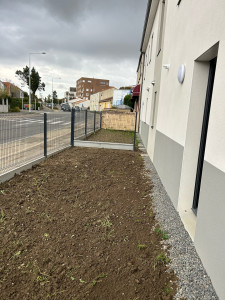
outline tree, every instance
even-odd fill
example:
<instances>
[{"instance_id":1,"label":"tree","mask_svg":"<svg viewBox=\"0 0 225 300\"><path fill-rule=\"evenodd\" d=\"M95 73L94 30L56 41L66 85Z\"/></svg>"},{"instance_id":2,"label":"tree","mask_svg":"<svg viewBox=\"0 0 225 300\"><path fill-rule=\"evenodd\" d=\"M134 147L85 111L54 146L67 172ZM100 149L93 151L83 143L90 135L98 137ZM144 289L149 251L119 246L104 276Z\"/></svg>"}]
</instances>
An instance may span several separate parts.
<instances>
[{"instance_id":1,"label":"tree","mask_svg":"<svg viewBox=\"0 0 225 300\"><path fill-rule=\"evenodd\" d=\"M124 104L130 106L132 108L134 108L134 103L135 102L131 101L132 96L133 95L129 94L125 96L124 99Z\"/></svg>"},{"instance_id":2,"label":"tree","mask_svg":"<svg viewBox=\"0 0 225 300\"><path fill-rule=\"evenodd\" d=\"M56 91L53 91L53 103L57 103L58 102L58 98L57 93Z\"/></svg>"},{"instance_id":3,"label":"tree","mask_svg":"<svg viewBox=\"0 0 225 300\"><path fill-rule=\"evenodd\" d=\"M131 90L132 88L132 86L123 86L118 89L120 90Z\"/></svg>"},{"instance_id":4,"label":"tree","mask_svg":"<svg viewBox=\"0 0 225 300\"><path fill-rule=\"evenodd\" d=\"M45 83L43 83L41 82L41 78L39 74L35 69L34 66L31 70L31 86L30 88L32 92L34 99L35 94L37 90L41 91L42 89L44 92L45 88ZM23 71L19 70L16 71L16 75L18 75L23 82L27 84L28 88L29 86L29 68L27 65L24 69L23 67Z\"/></svg>"},{"instance_id":5,"label":"tree","mask_svg":"<svg viewBox=\"0 0 225 300\"><path fill-rule=\"evenodd\" d=\"M47 98L46 102L49 103L51 103L51 97L53 97L49 94L47 97Z\"/></svg>"},{"instance_id":6,"label":"tree","mask_svg":"<svg viewBox=\"0 0 225 300\"><path fill-rule=\"evenodd\" d=\"M0 99L4 99L9 97L8 93L6 89L1 89L0 87Z\"/></svg>"}]
</instances>

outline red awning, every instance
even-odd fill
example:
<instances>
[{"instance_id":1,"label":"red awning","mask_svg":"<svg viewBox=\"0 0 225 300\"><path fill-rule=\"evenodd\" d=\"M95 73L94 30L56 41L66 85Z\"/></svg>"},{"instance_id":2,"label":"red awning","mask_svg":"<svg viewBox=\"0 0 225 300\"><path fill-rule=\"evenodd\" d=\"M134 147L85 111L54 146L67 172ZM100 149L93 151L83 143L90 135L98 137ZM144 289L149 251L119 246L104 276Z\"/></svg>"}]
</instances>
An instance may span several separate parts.
<instances>
[{"instance_id":1,"label":"red awning","mask_svg":"<svg viewBox=\"0 0 225 300\"><path fill-rule=\"evenodd\" d=\"M135 86L132 93L133 97L137 96L138 97L140 93L140 84L136 86Z\"/></svg>"}]
</instances>

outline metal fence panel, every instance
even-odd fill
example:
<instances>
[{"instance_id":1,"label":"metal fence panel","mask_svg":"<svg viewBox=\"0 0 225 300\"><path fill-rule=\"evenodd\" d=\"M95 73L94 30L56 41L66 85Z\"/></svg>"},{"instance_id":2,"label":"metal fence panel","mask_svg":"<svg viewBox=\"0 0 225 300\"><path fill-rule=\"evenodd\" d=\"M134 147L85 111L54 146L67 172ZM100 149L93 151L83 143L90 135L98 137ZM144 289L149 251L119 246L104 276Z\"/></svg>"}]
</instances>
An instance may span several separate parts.
<instances>
[{"instance_id":1,"label":"metal fence panel","mask_svg":"<svg viewBox=\"0 0 225 300\"><path fill-rule=\"evenodd\" d=\"M75 119L74 132L75 130L74 137L75 139L79 139L79 138L84 136L85 134L85 111L83 110L79 111L75 111Z\"/></svg>"},{"instance_id":2,"label":"metal fence panel","mask_svg":"<svg viewBox=\"0 0 225 300\"><path fill-rule=\"evenodd\" d=\"M0 172L5 172L14 166L21 165L30 161L34 159L39 158L43 156L43 115L37 114L32 114L30 115L26 114L22 115L8 114L0 115L0 156L1 160L0 165Z\"/></svg>"},{"instance_id":3,"label":"metal fence panel","mask_svg":"<svg viewBox=\"0 0 225 300\"><path fill-rule=\"evenodd\" d=\"M39 113L7 114L0 115L0 173L3 173L43 157L62 149L71 145L71 136L75 139L82 138L99 129L100 129L101 119L101 115L99 112L95 112L85 110L75 111L74 118L71 120L71 112ZM74 121L74 127L70 125L72 120ZM73 134L71 134L71 129L75 128Z\"/></svg>"},{"instance_id":4,"label":"metal fence panel","mask_svg":"<svg viewBox=\"0 0 225 300\"><path fill-rule=\"evenodd\" d=\"M87 114L87 134L93 133L94 131L94 112L92 111L88 111Z\"/></svg>"},{"instance_id":5,"label":"metal fence panel","mask_svg":"<svg viewBox=\"0 0 225 300\"><path fill-rule=\"evenodd\" d=\"M47 154L50 154L58 150L69 146L70 145L71 129L71 113L67 112L62 112L64 113L51 113L47 115Z\"/></svg>"},{"instance_id":6,"label":"metal fence panel","mask_svg":"<svg viewBox=\"0 0 225 300\"><path fill-rule=\"evenodd\" d=\"M96 130L99 130L100 129L101 119L101 113L100 112L96 112Z\"/></svg>"}]
</instances>

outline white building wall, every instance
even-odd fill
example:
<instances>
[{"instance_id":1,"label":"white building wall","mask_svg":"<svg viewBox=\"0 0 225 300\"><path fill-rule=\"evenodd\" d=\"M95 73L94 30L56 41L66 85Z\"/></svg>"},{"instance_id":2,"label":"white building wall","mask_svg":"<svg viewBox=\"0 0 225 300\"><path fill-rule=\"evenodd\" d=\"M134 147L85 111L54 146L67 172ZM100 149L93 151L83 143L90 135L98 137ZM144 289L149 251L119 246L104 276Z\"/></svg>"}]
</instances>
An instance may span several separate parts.
<instances>
[{"instance_id":1,"label":"white building wall","mask_svg":"<svg viewBox=\"0 0 225 300\"><path fill-rule=\"evenodd\" d=\"M93 111L98 111L99 109L99 108L100 92L93 94L90 96L90 110Z\"/></svg>"},{"instance_id":2,"label":"white building wall","mask_svg":"<svg viewBox=\"0 0 225 300\"><path fill-rule=\"evenodd\" d=\"M149 39L145 55L144 74L143 81L142 94L142 98L141 102L142 104L141 117L141 121L147 124L148 125L150 125L151 117L151 111L153 100L153 87L152 83L155 79L155 62L157 53L157 41L159 25L159 7L158 7L155 18L149 38ZM150 60L150 52L152 41L152 34L153 36L153 43L151 61Z\"/></svg>"},{"instance_id":3,"label":"white building wall","mask_svg":"<svg viewBox=\"0 0 225 300\"><path fill-rule=\"evenodd\" d=\"M224 99L225 91L224 81L225 75L225 20L224 16L225 8L225 0L216 1L208 0L182 0L179 6L173 1L167 1L167 12L163 59L163 64L170 64L170 70L162 69L157 125L156 143L153 163L154 162L165 187L175 206L178 210L185 225L194 240L196 248L211 279L220 299L225 299L225 239L224 235L225 221L225 130L225 103ZM211 107L203 170L201 187L197 217L191 211L192 205L199 148L208 74L209 64L203 54L217 43L219 43L217 63ZM185 64L186 70L184 82L180 84L177 79L178 68L181 64ZM209 60L214 57L209 51L207 55Z\"/></svg>"},{"instance_id":4,"label":"white building wall","mask_svg":"<svg viewBox=\"0 0 225 300\"><path fill-rule=\"evenodd\" d=\"M158 115L158 129L179 143L184 146L185 142L187 122L194 64L194 60L216 43L221 40L221 36L224 36L225 30L224 26L220 26L224 23L224 0L219 0L215 2L209 0L204 1L202 0L198 1L190 0L188 2L183 0L179 7L173 2L168 2L167 20L164 47L163 64L170 64L170 71L162 69L162 78L160 96L161 103ZM178 83L177 78L178 69L181 64L186 64L186 76L183 85ZM174 115L179 116L174 119Z\"/></svg>"}]
</instances>

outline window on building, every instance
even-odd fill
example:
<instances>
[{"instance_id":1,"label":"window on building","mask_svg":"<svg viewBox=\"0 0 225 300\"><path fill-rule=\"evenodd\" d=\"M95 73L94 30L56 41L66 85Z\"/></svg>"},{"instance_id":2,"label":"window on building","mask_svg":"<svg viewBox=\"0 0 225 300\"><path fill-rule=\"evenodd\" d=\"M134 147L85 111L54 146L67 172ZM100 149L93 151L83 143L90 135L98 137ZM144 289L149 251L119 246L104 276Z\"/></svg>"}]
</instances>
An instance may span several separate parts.
<instances>
[{"instance_id":1,"label":"window on building","mask_svg":"<svg viewBox=\"0 0 225 300\"><path fill-rule=\"evenodd\" d=\"M161 0L161 6L160 21L159 37L158 40L158 56L160 52L162 47L162 43L163 27L164 22L165 6L165 0Z\"/></svg>"},{"instance_id":2,"label":"window on building","mask_svg":"<svg viewBox=\"0 0 225 300\"><path fill-rule=\"evenodd\" d=\"M156 104L157 96L157 92L155 92L153 105L152 118L151 127L153 130L155 123L155 116Z\"/></svg>"},{"instance_id":3,"label":"window on building","mask_svg":"<svg viewBox=\"0 0 225 300\"><path fill-rule=\"evenodd\" d=\"M147 59L147 55L145 55L144 68L143 75L145 81L146 69Z\"/></svg>"},{"instance_id":4,"label":"window on building","mask_svg":"<svg viewBox=\"0 0 225 300\"><path fill-rule=\"evenodd\" d=\"M89 93L86 93L86 96L89 96Z\"/></svg>"},{"instance_id":5,"label":"window on building","mask_svg":"<svg viewBox=\"0 0 225 300\"><path fill-rule=\"evenodd\" d=\"M92 81L90 80L88 80L88 83L92 83Z\"/></svg>"},{"instance_id":6,"label":"window on building","mask_svg":"<svg viewBox=\"0 0 225 300\"><path fill-rule=\"evenodd\" d=\"M105 85L105 81L101 81L100 84L101 85Z\"/></svg>"},{"instance_id":7,"label":"window on building","mask_svg":"<svg viewBox=\"0 0 225 300\"><path fill-rule=\"evenodd\" d=\"M82 80L82 82L85 82L85 80Z\"/></svg>"},{"instance_id":8,"label":"window on building","mask_svg":"<svg viewBox=\"0 0 225 300\"><path fill-rule=\"evenodd\" d=\"M148 66L150 53L150 45L149 45L147 50L146 53L147 66Z\"/></svg>"},{"instance_id":9,"label":"window on building","mask_svg":"<svg viewBox=\"0 0 225 300\"><path fill-rule=\"evenodd\" d=\"M86 91L90 91L89 90L87 87Z\"/></svg>"},{"instance_id":10,"label":"window on building","mask_svg":"<svg viewBox=\"0 0 225 300\"><path fill-rule=\"evenodd\" d=\"M149 60L149 64L151 62L152 58L153 44L153 40L154 32L151 37L151 42L150 49Z\"/></svg>"}]
</instances>

